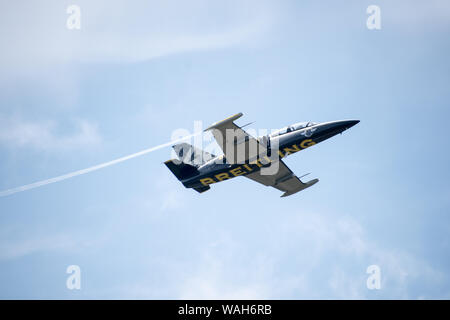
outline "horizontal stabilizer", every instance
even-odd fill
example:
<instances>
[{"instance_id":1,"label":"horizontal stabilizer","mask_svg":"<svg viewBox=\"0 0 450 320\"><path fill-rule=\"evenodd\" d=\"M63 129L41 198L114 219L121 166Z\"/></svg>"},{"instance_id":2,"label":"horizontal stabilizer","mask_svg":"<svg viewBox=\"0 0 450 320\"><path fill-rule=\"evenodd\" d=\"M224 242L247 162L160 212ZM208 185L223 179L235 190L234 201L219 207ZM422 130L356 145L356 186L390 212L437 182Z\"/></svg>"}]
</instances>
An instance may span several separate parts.
<instances>
[{"instance_id":1,"label":"horizontal stabilizer","mask_svg":"<svg viewBox=\"0 0 450 320\"><path fill-rule=\"evenodd\" d=\"M195 190L200 193L202 193L210 189L210 188L209 184L208 186L205 186L193 188Z\"/></svg>"},{"instance_id":2,"label":"horizontal stabilizer","mask_svg":"<svg viewBox=\"0 0 450 320\"><path fill-rule=\"evenodd\" d=\"M166 161L165 164L169 169L180 181L186 179L195 175L199 173L196 167L189 164L184 163L178 160L171 159L171 160Z\"/></svg>"}]
</instances>

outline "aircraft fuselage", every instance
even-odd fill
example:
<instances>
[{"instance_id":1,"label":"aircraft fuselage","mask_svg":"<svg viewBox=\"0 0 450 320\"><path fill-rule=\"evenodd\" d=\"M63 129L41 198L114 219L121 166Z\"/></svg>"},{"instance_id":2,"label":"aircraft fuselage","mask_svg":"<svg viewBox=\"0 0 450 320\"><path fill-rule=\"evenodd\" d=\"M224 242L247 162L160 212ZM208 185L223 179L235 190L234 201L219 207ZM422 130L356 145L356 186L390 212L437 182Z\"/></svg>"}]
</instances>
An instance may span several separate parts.
<instances>
[{"instance_id":1,"label":"aircraft fuselage","mask_svg":"<svg viewBox=\"0 0 450 320\"><path fill-rule=\"evenodd\" d=\"M231 179L235 177L251 174L271 165L273 162L305 149L341 133L359 122L358 120L340 120L330 122L315 124L299 129L291 127L287 127L285 132L266 136L264 141L269 141L271 147L277 144L278 148L271 148L271 151L266 155L259 157L253 161L247 161L243 163L228 163L223 156L216 157L198 168L199 174L182 181L186 188L206 188L211 184ZM274 151L276 155L272 154Z\"/></svg>"}]
</instances>

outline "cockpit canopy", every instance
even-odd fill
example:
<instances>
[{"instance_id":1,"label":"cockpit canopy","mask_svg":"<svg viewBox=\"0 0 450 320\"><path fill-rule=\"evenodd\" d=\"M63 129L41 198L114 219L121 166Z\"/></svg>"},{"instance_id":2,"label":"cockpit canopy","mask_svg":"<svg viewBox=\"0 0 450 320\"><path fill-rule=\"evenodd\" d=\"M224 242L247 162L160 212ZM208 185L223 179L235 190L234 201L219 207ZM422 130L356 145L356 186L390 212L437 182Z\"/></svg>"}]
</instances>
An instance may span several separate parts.
<instances>
[{"instance_id":1,"label":"cockpit canopy","mask_svg":"<svg viewBox=\"0 0 450 320\"><path fill-rule=\"evenodd\" d=\"M312 122L300 122L278 130L272 133L270 136L276 136L298 130L315 125L318 123Z\"/></svg>"}]
</instances>

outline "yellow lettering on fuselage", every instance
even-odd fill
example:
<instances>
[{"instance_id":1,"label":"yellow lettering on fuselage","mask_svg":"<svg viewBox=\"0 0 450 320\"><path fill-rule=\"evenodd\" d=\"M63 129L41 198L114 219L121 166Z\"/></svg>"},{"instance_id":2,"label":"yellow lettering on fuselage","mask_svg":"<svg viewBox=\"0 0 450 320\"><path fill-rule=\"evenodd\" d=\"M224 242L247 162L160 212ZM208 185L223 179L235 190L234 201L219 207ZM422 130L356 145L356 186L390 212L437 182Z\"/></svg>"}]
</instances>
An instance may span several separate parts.
<instances>
[{"instance_id":1,"label":"yellow lettering on fuselage","mask_svg":"<svg viewBox=\"0 0 450 320\"><path fill-rule=\"evenodd\" d=\"M259 160L259 159L255 161L250 163L251 164L255 164L259 167L262 167L262 165Z\"/></svg>"},{"instance_id":2,"label":"yellow lettering on fuselage","mask_svg":"<svg viewBox=\"0 0 450 320\"><path fill-rule=\"evenodd\" d=\"M212 177L203 178L199 180L202 185L207 186L211 184L225 180L251 172L253 168L247 164L243 164L243 165L230 170L227 172L217 174ZM290 147L283 148L285 152L285 155L281 150L277 150L281 159L282 158L288 155L309 147L316 144L312 139L304 139L299 145L295 145L295 144ZM262 158L250 163L252 165L256 165L261 168L264 165L271 163L271 159L265 155ZM259 161L264 159L264 162Z\"/></svg>"},{"instance_id":3,"label":"yellow lettering on fuselage","mask_svg":"<svg viewBox=\"0 0 450 320\"><path fill-rule=\"evenodd\" d=\"M215 183L214 179L210 178L202 178L204 179L200 179L200 181L204 186L208 186L210 184Z\"/></svg>"},{"instance_id":4,"label":"yellow lettering on fuselage","mask_svg":"<svg viewBox=\"0 0 450 320\"><path fill-rule=\"evenodd\" d=\"M268 156L264 155L262 159L261 157L261 160L265 160L263 163L262 161L260 162L264 165L270 164L271 162L271 160Z\"/></svg>"},{"instance_id":5,"label":"yellow lettering on fuselage","mask_svg":"<svg viewBox=\"0 0 450 320\"><path fill-rule=\"evenodd\" d=\"M245 174L244 170L243 172L241 168L242 167L238 167L236 168L229 171L229 172L235 176L237 176Z\"/></svg>"},{"instance_id":6,"label":"yellow lettering on fuselage","mask_svg":"<svg viewBox=\"0 0 450 320\"><path fill-rule=\"evenodd\" d=\"M216 175L215 174L215 178L219 181L222 181L228 179L230 179L230 177L228 173L221 173Z\"/></svg>"},{"instance_id":7,"label":"yellow lettering on fuselage","mask_svg":"<svg viewBox=\"0 0 450 320\"><path fill-rule=\"evenodd\" d=\"M303 149L307 148L317 143L311 140L313 139L306 139L300 143L300 147Z\"/></svg>"},{"instance_id":8,"label":"yellow lettering on fuselage","mask_svg":"<svg viewBox=\"0 0 450 320\"><path fill-rule=\"evenodd\" d=\"M287 153L292 154L290 153L294 153L301 150L299 148L298 146L294 144L291 148L286 147L285 149L284 147L284 151Z\"/></svg>"}]
</instances>

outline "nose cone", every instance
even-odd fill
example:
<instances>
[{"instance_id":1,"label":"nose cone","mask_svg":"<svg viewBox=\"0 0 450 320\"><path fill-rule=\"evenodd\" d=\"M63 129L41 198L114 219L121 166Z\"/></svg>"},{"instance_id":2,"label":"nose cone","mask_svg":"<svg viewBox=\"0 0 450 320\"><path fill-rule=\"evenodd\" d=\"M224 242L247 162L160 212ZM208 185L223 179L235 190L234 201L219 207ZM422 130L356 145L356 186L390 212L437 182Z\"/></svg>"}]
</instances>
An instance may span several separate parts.
<instances>
[{"instance_id":1,"label":"nose cone","mask_svg":"<svg viewBox=\"0 0 450 320\"><path fill-rule=\"evenodd\" d=\"M342 121L342 125L345 129L343 130L346 130L352 127L360 122L360 120L344 120Z\"/></svg>"},{"instance_id":2,"label":"nose cone","mask_svg":"<svg viewBox=\"0 0 450 320\"><path fill-rule=\"evenodd\" d=\"M361 121L358 120L337 120L339 121L334 121L327 123L323 124L326 129L334 131L336 133L341 133L346 130L352 127Z\"/></svg>"},{"instance_id":3,"label":"nose cone","mask_svg":"<svg viewBox=\"0 0 450 320\"><path fill-rule=\"evenodd\" d=\"M327 139L335 135L339 134L355 125L361 121L358 120L340 120L336 121L333 121L320 124L317 126L317 130L315 132L315 141L322 141Z\"/></svg>"}]
</instances>

